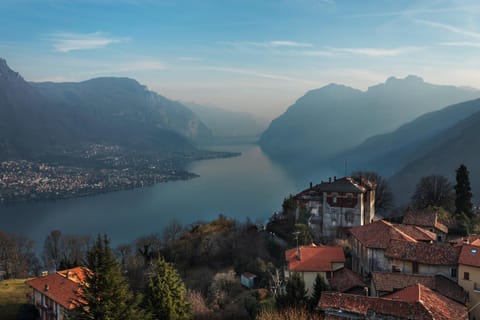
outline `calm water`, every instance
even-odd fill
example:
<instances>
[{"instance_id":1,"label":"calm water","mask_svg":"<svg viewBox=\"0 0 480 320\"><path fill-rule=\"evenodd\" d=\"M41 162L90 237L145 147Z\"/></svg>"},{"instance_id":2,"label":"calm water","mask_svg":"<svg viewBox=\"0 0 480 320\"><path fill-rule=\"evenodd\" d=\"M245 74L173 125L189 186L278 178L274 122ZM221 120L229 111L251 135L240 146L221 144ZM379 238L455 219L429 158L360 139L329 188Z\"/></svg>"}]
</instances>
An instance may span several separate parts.
<instances>
[{"instance_id":1,"label":"calm water","mask_svg":"<svg viewBox=\"0 0 480 320\"><path fill-rule=\"evenodd\" d=\"M305 188L309 181L318 181L334 174L328 168L320 166L315 171L302 174L293 174L283 167L271 161L257 146L251 145L242 146L227 146L214 149L219 150L241 152L241 156L233 158L198 161L191 164L188 170L201 176L192 180L163 183L150 187L104 194L96 196L52 202L41 202L0 206L0 230L27 235L41 246L46 235L53 229L59 229L66 234L90 234L107 233L111 238L113 244L129 242L143 235L159 232L170 220L175 219L186 225L199 220L211 220L221 213L242 220L248 217L254 221L258 219L265 220L274 211L280 209L283 198L289 194L295 193Z\"/></svg>"}]
</instances>

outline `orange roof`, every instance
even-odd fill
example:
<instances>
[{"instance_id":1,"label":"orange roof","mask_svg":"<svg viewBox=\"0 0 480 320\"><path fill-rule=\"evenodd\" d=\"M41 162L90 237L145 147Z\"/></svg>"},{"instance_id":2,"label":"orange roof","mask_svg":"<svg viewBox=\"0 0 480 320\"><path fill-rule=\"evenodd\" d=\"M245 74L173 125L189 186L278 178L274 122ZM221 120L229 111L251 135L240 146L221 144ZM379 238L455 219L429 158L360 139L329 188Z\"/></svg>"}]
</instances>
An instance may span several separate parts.
<instances>
[{"instance_id":1,"label":"orange roof","mask_svg":"<svg viewBox=\"0 0 480 320\"><path fill-rule=\"evenodd\" d=\"M473 245L463 245L462 248L459 259L459 264L467 265L476 267L480 267L480 247Z\"/></svg>"},{"instance_id":2,"label":"orange roof","mask_svg":"<svg viewBox=\"0 0 480 320\"><path fill-rule=\"evenodd\" d=\"M55 273L29 280L24 283L51 299L65 308L69 310L74 309L75 307L74 301L79 299L80 286L80 282L85 280L85 274L82 268L77 267L72 269L65 270ZM46 290L47 286L49 290Z\"/></svg>"},{"instance_id":3,"label":"orange roof","mask_svg":"<svg viewBox=\"0 0 480 320\"><path fill-rule=\"evenodd\" d=\"M438 239L437 238L436 234L428 230L418 226L402 224L398 224L394 226L406 234L418 241L435 241Z\"/></svg>"},{"instance_id":4,"label":"orange roof","mask_svg":"<svg viewBox=\"0 0 480 320\"><path fill-rule=\"evenodd\" d=\"M460 249L461 248L452 246L448 244L440 243L411 242L391 239L385 252L385 257L392 258L400 260L413 261L420 263L434 265L457 265Z\"/></svg>"},{"instance_id":5,"label":"orange roof","mask_svg":"<svg viewBox=\"0 0 480 320\"><path fill-rule=\"evenodd\" d=\"M420 284L417 284L385 297L380 298L338 293L326 292L322 293L318 306L328 314L343 313L344 311L365 316L372 311L380 317L384 315L408 319L433 319L437 320L468 319L468 315L467 308L463 305L447 298L435 292Z\"/></svg>"},{"instance_id":6,"label":"orange roof","mask_svg":"<svg viewBox=\"0 0 480 320\"><path fill-rule=\"evenodd\" d=\"M300 260L298 257L297 248L288 249L285 253L285 258L289 265L289 270L301 272L310 271L314 272L325 271L333 271L332 264L336 262L341 263L345 263L345 258L343 250L341 247L317 246L300 246Z\"/></svg>"},{"instance_id":7,"label":"orange roof","mask_svg":"<svg viewBox=\"0 0 480 320\"><path fill-rule=\"evenodd\" d=\"M456 319L468 319L468 313L465 306L443 296L420 284L415 285L386 296L383 298L411 303L415 303L419 302L433 317L433 319L443 319L447 320Z\"/></svg>"},{"instance_id":8,"label":"orange roof","mask_svg":"<svg viewBox=\"0 0 480 320\"><path fill-rule=\"evenodd\" d=\"M410 209L405 215L403 219L403 224L415 225L423 227L431 227L440 230L445 233L448 233L448 227L438 221L437 212L432 210L416 211Z\"/></svg>"},{"instance_id":9,"label":"orange roof","mask_svg":"<svg viewBox=\"0 0 480 320\"><path fill-rule=\"evenodd\" d=\"M379 220L374 222L361 226L351 228L350 233L367 248L386 249L388 245L389 240L394 239L408 241L412 242L416 242L416 240L410 236L399 229L389 222L383 220Z\"/></svg>"}]
</instances>

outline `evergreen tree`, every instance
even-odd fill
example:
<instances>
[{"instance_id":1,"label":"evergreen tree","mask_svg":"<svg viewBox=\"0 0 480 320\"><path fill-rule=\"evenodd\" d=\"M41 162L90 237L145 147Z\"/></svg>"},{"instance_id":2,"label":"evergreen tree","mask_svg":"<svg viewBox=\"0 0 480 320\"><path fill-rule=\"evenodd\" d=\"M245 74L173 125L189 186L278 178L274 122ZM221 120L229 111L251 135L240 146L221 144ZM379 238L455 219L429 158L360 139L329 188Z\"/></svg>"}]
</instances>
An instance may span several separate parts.
<instances>
[{"instance_id":1,"label":"evergreen tree","mask_svg":"<svg viewBox=\"0 0 480 320\"><path fill-rule=\"evenodd\" d=\"M105 320L139 320L150 319L149 315L142 311L138 306L140 299L135 298L129 288L125 278L122 274L120 266L115 257L110 247L108 238L105 235L103 238L99 235L94 245L87 253L87 268L85 269L86 279L85 283L81 285L81 289L79 299L75 302L77 307L72 318L82 320L86 319Z\"/></svg>"},{"instance_id":2,"label":"evergreen tree","mask_svg":"<svg viewBox=\"0 0 480 320\"><path fill-rule=\"evenodd\" d=\"M469 173L465 165L462 164L456 171L456 180L455 191L456 195L455 202L455 214L459 217L463 212L468 218L472 218L473 214L472 196L469 178Z\"/></svg>"},{"instance_id":3,"label":"evergreen tree","mask_svg":"<svg viewBox=\"0 0 480 320\"><path fill-rule=\"evenodd\" d=\"M314 310L316 306L317 306L321 296L321 293L329 289L329 286L319 274L317 274L315 280L313 289L313 293L310 299L309 300L309 306L310 310Z\"/></svg>"},{"instance_id":4,"label":"evergreen tree","mask_svg":"<svg viewBox=\"0 0 480 320\"><path fill-rule=\"evenodd\" d=\"M291 276L287 281L285 289L285 292L277 297L277 305L282 308L289 307L296 307L305 305L307 291L305 288L305 283L298 272L294 272Z\"/></svg>"},{"instance_id":5,"label":"evergreen tree","mask_svg":"<svg viewBox=\"0 0 480 320\"><path fill-rule=\"evenodd\" d=\"M158 258L151 268L150 274L147 281L143 303L145 309L151 312L155 319L181 320L190 318L189 307L186 298L186 291L184 283L176 271L171 264L165 262L163 258Z\"/></svg>"}]
</instances>

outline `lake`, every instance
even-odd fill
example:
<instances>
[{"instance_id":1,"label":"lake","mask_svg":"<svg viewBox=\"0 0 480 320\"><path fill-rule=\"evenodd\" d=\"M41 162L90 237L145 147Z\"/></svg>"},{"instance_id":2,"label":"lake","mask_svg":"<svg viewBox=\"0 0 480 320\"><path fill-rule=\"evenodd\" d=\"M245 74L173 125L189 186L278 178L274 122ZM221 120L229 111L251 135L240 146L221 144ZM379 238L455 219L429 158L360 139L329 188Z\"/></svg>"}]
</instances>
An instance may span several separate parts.
<instances>
[{"instance_id":1,"label":"lake","mask_svg":"<svg viewBox=\"0 0 480 320\"><path fill-rule=\"evenodd\" d=\"M211 148L211 150L241 152L241 156L230 158L196 161L188 166L187 170L201 176L187 181L178 181L163 183L148 187L103 194L82 198L53 201L23 203L4 206L0 205L1 218L0 229L11 233L24 234L37 242L37 250L41 247L46 236L51 230L60 229L64 234L93 235L104 233L110 236L113 245L129 242L143 235L160 232L164 226L174 219L184 224L189 224L200 220L207 221L215 218L221 213L229 217L244 221L247 217L254 221L265 221L273 211L280 210L283 199L287 195L299 192L308 186L309 181L317 182L321 179L326 179L334 174L330 168L319 165L315 170L303 174L293 173L284 167L268 158L257 145L237 145Z\"/></svg>"}]
</instances>

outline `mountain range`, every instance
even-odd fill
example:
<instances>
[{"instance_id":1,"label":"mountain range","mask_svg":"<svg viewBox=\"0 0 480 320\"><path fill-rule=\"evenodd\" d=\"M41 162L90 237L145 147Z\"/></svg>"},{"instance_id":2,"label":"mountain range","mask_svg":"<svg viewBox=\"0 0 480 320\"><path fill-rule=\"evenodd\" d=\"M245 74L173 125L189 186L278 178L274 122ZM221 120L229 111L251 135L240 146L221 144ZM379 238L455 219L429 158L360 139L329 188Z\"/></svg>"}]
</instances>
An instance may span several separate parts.
<instances>
[{"instance_id":1,"label":"mountain range","mask_svg":"<svg viewBox=\"0 0 480 320\"><path fill-rule=\"evenodd\" d=\"M195 150L195 142L206 140L212 136L210 131L191 110L179 103L168 99L149 90L134 80L127 78L98 78L76 83L35 83L25 81L20 75L9 68L5 60L0 59L0 157L4 159L17 158L33 158L46 153L60 153L93 143L120 146L132 151L179 152Z\"/></svg>"},{"instance_id":2,"label":"mountain range","mask_svg":"<svg viewBox=\"0 0 480 320\"><path fill-rule=\"evenodd\" d=\"M320 159L327 159L356 146L371 136L391 131L425 113L437 110L442 107L480 97L480 92L473 89L450 86L436 85L427 83L417 76L408 76L402 79L391 77L384 83L373 86L366 91L362 91L338 84L331 84L319 89L311 90L289 107L285 113L272 121L269 127L261 136L259 144L266 153L277 159L285 159L289 161L309 160L314 162Z\"/></svg>"},{"instance_id":3,"label":"mountain range","mask_svg":"<svg viewBox=\"0 0 480 320\"><path fill-rule=\"evenodd\" d=\"M264 119L256 117L246 112L238 112L226 110L222 108L202 105L190 102L183 102L183 104L193 111L212 132L213 136L217 138L234 138L257 137L267 128L268 122Z\"/></svg>"}]
</instances>

